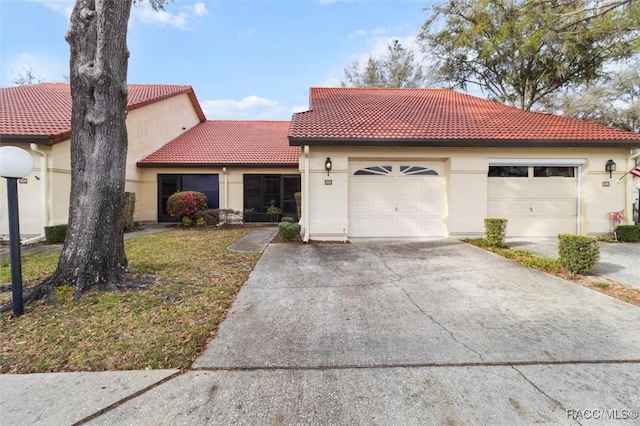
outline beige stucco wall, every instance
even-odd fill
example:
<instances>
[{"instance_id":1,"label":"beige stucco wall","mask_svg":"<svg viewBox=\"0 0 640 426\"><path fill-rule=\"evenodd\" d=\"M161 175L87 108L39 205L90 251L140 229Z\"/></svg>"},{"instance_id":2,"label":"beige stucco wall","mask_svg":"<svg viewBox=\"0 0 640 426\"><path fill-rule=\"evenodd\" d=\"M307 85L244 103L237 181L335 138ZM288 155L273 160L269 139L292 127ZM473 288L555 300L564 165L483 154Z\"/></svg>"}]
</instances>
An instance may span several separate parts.
<instances>
[{"instance_id":1,"label":"beige stucco wall","mask_svg":"<svg viewBox=\"0 0 640 426\"><path fill-rule=\"evenodd\" d=\"M125 191L136 192L138 199L150 196L143 193L142 175L136 164L141 158L157 149L199 123L199 118L187 93L185 93L129 111L126 120L129 144L128 146ZM66 140L51 146L40 146L39 149L47 153L48 161L48 188L47 192L48 226L67 223L71 180L70 141ZM36 169L27 179L27 183L19 185L20 232L24 235L38 235L44 232L44 217L41 196L42 180L38 181L35 176L40 177L40 156L32 152ZM8 226L6 204L6 185L0 185L0 195L3 201L0 205L0 235L8 235ZM16 145L30 152L29 143ZM137 220L155 220L145 218L149 215L136 215ZM154 199L157 190L153 188L153 195Z\"/></svg>"},{"instance_id":2,"label":"beige stucco wall","mask_svg":"<svg viewBox=\"0 0 640 426\"><path fill-rule=\"evenodd\" d=\"M219 208L227 208L242 212L244 208L243 201L243 174L298 174L297 166L287 168L277 167L246 167L228 166L225 173L222 167L210 168L143 168L139 170L140 179L136 207L136 219L143 221L157 221L158 179L158 174L218 174L219 180Z\"/></svg>"},{"instance_id":3,"label":"beige stucco wall","mask_svg":"<svg viewBox=\"0 0 640 426\"><path fill-rule=\"evenodd\" d=\"M446 230L449 235L454 237L480 235L484 233L483 221L487 214L487 174L490 159L498 158L521 159L583 159L580 193L580 226L582 234L597 234L609 232L608 212L624 209L631 213L632 203L637 197L637 192L633 187L632 180L629 176L619 183L617 181L633 164L629 157L629 149L600 149L486 148L466 148L454 149L432 148L398 148L376 147L354 148L326 147L310 147L310 203L309 214L303 213L303 223L308 223L310 238L321 240L341 240L348 232L348 184L349 180L348 163L355 160L389 161L411 159L444 161L447 192ZM612 178L604 171L606 161L613 158L618 167ZM325 157L331 157L333 168L329 177L324 169ZM331 185L324 184L327 179L331 180ZM302 161L299 169L303 172ZM631 221L631 214L626 215Z\"/></svg>"}]
</instances>

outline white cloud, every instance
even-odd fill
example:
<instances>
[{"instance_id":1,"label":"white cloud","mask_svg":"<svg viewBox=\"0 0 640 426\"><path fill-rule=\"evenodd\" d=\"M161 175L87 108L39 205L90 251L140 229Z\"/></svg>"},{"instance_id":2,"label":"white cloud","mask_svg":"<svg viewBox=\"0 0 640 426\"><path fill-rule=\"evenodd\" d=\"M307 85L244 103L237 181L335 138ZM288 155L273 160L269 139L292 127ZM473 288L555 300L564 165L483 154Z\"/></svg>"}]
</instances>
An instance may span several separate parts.
<instances>
[{"instance_id":1,"label":"white cloud","mask_svg":"<svg viewBox=\"0 0 640 426\"><path fill-rule=\"evenodd\" d=\"M196 16L203 16L208 15L209 12L208 11L206 7L205 3L197 3L193 6L193 10Z\"/></svg>"},{"instance_id":2,"label":"white cloud","mask_svg":"<svg viewBox=\"0 0 640 426\"><path fill-rule=\"evenodd\" d=\"M319 85L322 87L340 87L342 86L342 82L340 78L334 77L332 77L327 79Z\"/></svg>"},{"instance_id":3,"label":"white cloud","mask_svg":"<svg viewBox=\"0 0 640 426\"><path fill-rule=\"evenodd\" d=\"M239 36L242 38L247 38L252 36L255 34L255 30L251 29L248 30L239 32Z\"/></svg>"},{"instance_id":4,"label":"white cloud","mask_svg":"<svg viewBox=\"0 0 640 426\"><path fill-rule=\"evenodd\" d=\"M292 108L291 110L292 114L295 113L306 111L310 110L309 109L308 105L297 105L293 107Z\"/></svg>"},{"instance_id":5,"label":"white cloud","mask_svg":"<svg viewBox=\"0 0 640 426\"><path fill-rule=\"evenodd\" d=\"M386 27L380 27L382 28L377 28L370 30L361 29L357 30L349 35L348 38L352 38L372 36L377 36L388 33L392 30L391 29Z\"/></svg>"},{"instance_id":6,"label":"white cloud","mask_svg":"<svg viewBox=\"0 0 640 426\"><path fill-rule=\"evenodd\" d=\"M361 66L365 66L370 56L378 60L388 54L388 46L392 44L394 40L398 40L405 49L412 51L417 62L421 63L425 60L425 55L421 50L415 35L410 35L408 36L374 37L369 40L369 51L355 55L354 55L352 59L357 61Z\"/></svg>"},{"instance_id":7,"label":"white cloud","mask_svg":"<svg viewBox=\"0 0 640 426\"><path fill-rule=\"evenodd\" d=\"M161 27L170 26L180 29L187 29L187 15L184 11L177 14L168 12L164 10L156 11L147 7L143 7L133 11L133 16L134 16L141 21L147 24L156 25Z\"/></svg>"},{"instance_id":8,"label":"white cloud","mask_svg":"<svg viewBox=\"0 0 640 426\"><path fill-rule=\"evenodd\" d=\"M24 70L31 70L37 79L49 82L64 82L64 76L68 76L69 72L69 65L68 58L45 54L29 52L23 52L16 56L3 61L1 86L14 86L13 80L18 75L24 73Z\"/></svg>"},{"instance_id":9,"label":"white cloud","mask_svg":"<svg viewBox=\"0 0 640 426\"><path fill-rule=\"evenodd\" d=\"M288 119L287 114L287 109L276 101L252 95L239 100L230 100L226 99L220 100L206 100L201 103L204 112L208 119L262 119L266 120L273 119Z\"/></svg>"},{"instance_id":10,"label":"white cloud","mask_svg":"<svg viewBox=\"0 0 640 426\"><path fill-rule=\"evenodd\" d=\"M201 2L196 3L190 6L183 6L179 11L175 12L169 10L173 3L170 2L165 5L165 10L154 11L148 4L142 4L141 7L133 7L131 15L133 19L138 20L146 24L162 27L171 27L182 30L191 30L195 28L195 23L201 18L209 14L208 10L205 3Z\"/></svg>"},{"instance_id":11,"label":"white cloud","mask_svg":"<svg viewBox=\"0 0 640 426\"><path fill-rule=\"evenodd\" d=\"M39 3L53 10L62 14L66 17L69 18L73 9L75 2L74 0L29 0L33 2Z\"/></svg>"}]
</instances>

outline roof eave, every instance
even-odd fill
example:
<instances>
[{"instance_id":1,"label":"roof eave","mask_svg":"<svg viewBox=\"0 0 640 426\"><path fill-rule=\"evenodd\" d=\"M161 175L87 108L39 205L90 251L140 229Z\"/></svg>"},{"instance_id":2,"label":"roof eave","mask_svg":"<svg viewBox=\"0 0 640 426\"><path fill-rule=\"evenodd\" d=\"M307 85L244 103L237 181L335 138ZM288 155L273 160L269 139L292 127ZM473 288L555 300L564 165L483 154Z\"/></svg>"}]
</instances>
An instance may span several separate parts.
<instances>
[{"instance_id":1,"label":"roof eave","mask_svg":"<svg viewBox=\"0 0 640 426\"><path fill-rule=\"evenodd\" d=\"M429 139L407 138L331 138L315 137L311 138L288 136L290 146L343 146L366 147L376 146L399 147L459 147L463 148L478 147L515 147L578 148L591 147L614 148L629 148L640 147L640 140L616 140L552 139Z\"/></svg>"},{"instance_id":2,"label":"roof eave","mask_svg":"<svg viewBox=\"0 0 640 426\"><path fill-rule=\"evenodd\" d=\"M70 136L68 132L64 132L59 134L51 135L6 135L4 134L0 135L0 141L4 143L14 143L18 144L27 143L34 143L38 145L53 145L63 141L68 140Z\"/></svg>"},{"instance_id":3,"label":"roof eave","mask_svg":"<svg viewBox=\"0 0 640 426\"><path fill-rule=\"evenodd\" d=\"M146 162L137 162L136 164L138 168L220 168L225 167L262 168L273 168L298 167L298 161L290 163L236 163L232 162L222 163L168 163Z\"/></svg>"}]
</instances>

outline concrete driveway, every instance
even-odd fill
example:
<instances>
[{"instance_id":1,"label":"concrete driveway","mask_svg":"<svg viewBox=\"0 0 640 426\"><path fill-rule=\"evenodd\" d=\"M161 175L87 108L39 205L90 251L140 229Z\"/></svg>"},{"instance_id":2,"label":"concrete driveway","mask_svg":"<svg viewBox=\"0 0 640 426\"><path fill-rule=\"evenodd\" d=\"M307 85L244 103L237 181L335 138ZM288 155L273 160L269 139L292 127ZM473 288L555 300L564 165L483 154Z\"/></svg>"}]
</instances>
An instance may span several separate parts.
<instances>
[{"instance_id":1,"label":"concrete driveway","mask_svg":"<svg viewBox=\"0 0 640 426\"><path fill-rule=\"evenodd\" d=\"M640 288L640 243L611 243L599 242L600 252L601 257L593 273L597 275L603 276L620 283ZM544 257L553 258L558 258L558 238L544 237L542 238L507 238L507 245L512 248L526 250Z\"/></svg>"},{"instance_id":2,"label":"concrete driveway","mask_svg":"<svg viewBox=\"0 0 640 426\"><path fill-rule=\"evenodd\" d=\"M216 335L191 370L163 383L93 419L94 424L448 424L578 424L605 424L602 419L619 418L619 424L636 424L640 402L640 308L523 266L453 239L427 242L377 242L348 244L272 244L266 250Z\"/></svg>"}]
</instances>

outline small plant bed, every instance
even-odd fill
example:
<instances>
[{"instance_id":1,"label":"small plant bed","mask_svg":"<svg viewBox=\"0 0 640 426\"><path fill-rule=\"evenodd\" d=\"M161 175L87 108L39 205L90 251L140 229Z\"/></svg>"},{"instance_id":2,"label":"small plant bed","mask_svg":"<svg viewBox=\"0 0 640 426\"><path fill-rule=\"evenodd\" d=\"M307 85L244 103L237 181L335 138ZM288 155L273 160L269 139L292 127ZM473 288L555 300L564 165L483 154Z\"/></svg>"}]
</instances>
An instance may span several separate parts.
<instances>
[{"instance_id":1,"label":"small plant bed","mask_svg":"<svg viewBox=\"0 0 640 426\"><path fill-rule=\"evenodd\" d=\"M494 247L489 244L486 239L465 239L463 241L492 252L506 258L514 260L522 265L548 273L559 277L626 302L640 307L640 288L624 285L603 277L589 274L584 275L572 273L561 266L559 259L555 259L543 257L524 250L512 249L505 247Z\"/></svg>"},{"instance_id":2,"label":"small plant bed","mask_svg":"<svg viewBox=\"0 0 640 426\"><path fill-rule=\"evenodd\" d=\"M10 313L0 316L0 373L18 373L144 369L187 368L203 349L223 319L232 301L259 258L258 254L234 253L227 250L228 246L253 230L251 227L205 228L200 233L178 228L125 241L126 251L130 264L137 272L137 286L130 291L110 292L96 290L85 292L78 302L73 302L73 288L65 287L56 288L56 296L62 307L56 308L38 302L25 306L25 315L15 319ZM23 276L27 287L55 270L58 254L37 255L33 254L23 259ZM2 262L0 270L0 283L9 282L9 266Z\"/></svg>"}]
</instances>

